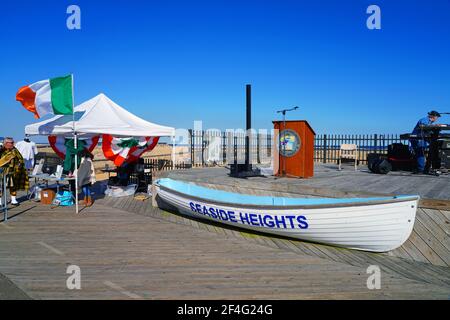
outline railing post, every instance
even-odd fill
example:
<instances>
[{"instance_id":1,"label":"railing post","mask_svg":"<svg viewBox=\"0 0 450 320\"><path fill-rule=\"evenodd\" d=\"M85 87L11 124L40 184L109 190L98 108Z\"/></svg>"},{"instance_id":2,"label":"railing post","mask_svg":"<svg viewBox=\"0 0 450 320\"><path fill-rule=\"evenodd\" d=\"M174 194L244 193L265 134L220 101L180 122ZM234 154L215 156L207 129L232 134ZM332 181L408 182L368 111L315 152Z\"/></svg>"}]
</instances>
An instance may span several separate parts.
<instances>
[{"instance_id":1,"label":"railing post","mask_svg":"<svg viewBox=\"0 0 450 320\"><path fill-rule=\"evenodd\" d=\"M377 153L378 145L378 135L376 134L374 134L374 149L375 153Z\"/></svg>"},{"instance_id":2,"label":"railing post","mask_svg":"<svg viewBox=\"0 0 450 320\"><path fill-rule=\"evenodd\" d=\"M261 163L260 154L260 135L258 132L256 135L256 142L257 146L256 150L257 154L257 158L256 160L259 165Z\"/></svg>"},{"instance_id":3,"label":"railing post","mask_svg":"<svg viewBox=\"0 0 450 320\"><path fill-rule=\"evenodd\" d=\"M234 163L237 164L237 136L234 136L234 151L233 149L234 157Z\"/></svg>"},{"instance_id":4,"label":"railing post","mask_svg":"<svg viewBox=\"0 0 450 320\"><path fill-rule=\"evenodd\" d=\"M226 158L226 133L225 130L222 134L222 155L223 159L222 163L225 164L227 159Z\"/></svg>"},{"instance_id":5,"label":"railing post","mask_svg":"<svg viewBox=\"0 0 450 320\"><path fill-rule=\"evenodd\" d=\"M190 150L191 164L193 168L194 166L194 142L193 137L194 133L192 129L187 130L189 131L190 137Z\"/></svg>"},{"instance_id":6,"label":"railing post","mask_svg":"<svg viewBox=\"0 0 450 320\"><path fill-rule=\"evenodd\" d=\"M326 163L327 161L327 136L325 133L323 136L323 163Z\"/></svg>"},{"instance_id":7,"label":"railing post","mask_svg":"<svg viewBox=\"0 0 450 320\"><path fill-rule=\"evenodd\" d=\"M317 136L314 136L314 152L313 161L316 162L317 158Z\"/></svg>"},{"instance_id":8,"label":"railing post","mask_svg":"<svg viewBox=\"0 0 450 320\"><path fill-rule=\"evenodd\" d=\"M204 167L205 165L205 161L204 154L206 145L205 138L205 132L206 131L202 130L201 141L202 145L201 143L201 166Z\"/></svg>"}]
</instances>

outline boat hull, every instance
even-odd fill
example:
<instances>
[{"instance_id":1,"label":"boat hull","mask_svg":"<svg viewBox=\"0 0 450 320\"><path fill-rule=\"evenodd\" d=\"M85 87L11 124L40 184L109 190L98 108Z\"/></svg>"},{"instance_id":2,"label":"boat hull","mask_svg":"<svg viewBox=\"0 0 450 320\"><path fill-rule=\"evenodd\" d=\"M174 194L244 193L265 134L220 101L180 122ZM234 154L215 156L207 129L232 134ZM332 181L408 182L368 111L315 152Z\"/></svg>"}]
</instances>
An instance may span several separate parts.
<instances>
[{"instance_id":1,"label":"boat hull","mask_svg":"<svg viewBox=\"0 0 450 320\"><path fill-rule=\"evenodd\" d=\"M379 252L384 252L392 250L400 246L407 240L413 229L418 202L418 198L413 198L409 200L347 206L343 205L331 207L291 208L251 207L243 205L220 203L207 199L201 199L156 185L157 197L176 208L181 213L190 216L250 230L303 240L360 250Z\"/></svg>"}]
</instances>

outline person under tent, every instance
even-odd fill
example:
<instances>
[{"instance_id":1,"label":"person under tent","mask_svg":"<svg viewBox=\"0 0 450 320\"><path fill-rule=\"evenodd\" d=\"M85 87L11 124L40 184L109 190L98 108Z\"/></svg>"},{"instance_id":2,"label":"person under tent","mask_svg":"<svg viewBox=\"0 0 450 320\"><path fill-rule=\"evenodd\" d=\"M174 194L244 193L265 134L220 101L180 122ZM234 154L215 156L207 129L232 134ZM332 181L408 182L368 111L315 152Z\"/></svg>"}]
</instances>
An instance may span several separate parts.
<instances>
[{"instance_id":1,"label":"person under tent","mask_svg":"<svg viewBox=\"0 0 450 320\"><path fill-rule=\"evenodd\" d=\"M78 174L78 187L82 190L84 197L83 201L85 206L89 207L93 205L93 200L91 192L91 186L96 182L95 171L93 163L93 154L89 150L85 148L80 154L81 159L79 168L77 172Z\"/></svg>"}]
</instances>

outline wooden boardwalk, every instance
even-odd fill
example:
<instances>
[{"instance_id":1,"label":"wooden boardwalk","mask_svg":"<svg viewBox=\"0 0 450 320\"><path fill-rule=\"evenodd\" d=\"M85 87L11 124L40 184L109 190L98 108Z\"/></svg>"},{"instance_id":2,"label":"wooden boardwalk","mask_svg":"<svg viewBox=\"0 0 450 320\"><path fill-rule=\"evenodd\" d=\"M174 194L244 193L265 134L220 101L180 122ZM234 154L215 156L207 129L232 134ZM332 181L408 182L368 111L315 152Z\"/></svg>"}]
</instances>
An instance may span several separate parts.
<instances>
[{"instance_id":1,"label":"wooden boardwalk","mask_svg":"<svg viewBox=\"0 0 450 320\"><path fill-rule=\"evenodd\" d=\"M0 273L23 294L35 299L290 299L450 299L450 273L447 267L390 256L335 248L292 240L269 237L221 227L152 208L149 201L139 201L128 198L106 198L97 201L93 207L82 211L79 215L73 214L73 208L55 208L25 201L21 206L10 211L12 218L6 223L0 223ZM379 265L382 273L380 290L369 290L366 285L367 278L366 269L371 264ZM67 266L73 264L81 268L81 290L70 290L66 288Z\"/></svg>"}]
</instances>

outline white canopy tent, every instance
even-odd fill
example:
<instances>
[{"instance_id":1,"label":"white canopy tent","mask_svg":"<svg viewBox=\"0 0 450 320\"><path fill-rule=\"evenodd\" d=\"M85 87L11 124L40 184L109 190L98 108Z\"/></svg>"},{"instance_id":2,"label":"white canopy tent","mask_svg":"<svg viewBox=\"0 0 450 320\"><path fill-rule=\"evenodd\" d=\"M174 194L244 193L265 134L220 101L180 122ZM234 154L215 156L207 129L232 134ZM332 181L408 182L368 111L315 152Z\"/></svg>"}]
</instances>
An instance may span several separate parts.
<instances>
[{"instance_id":1,"label":"white canopy tent","mask_svg":"<svg viewBox=\"0 0 450 320\"><path fill-rule=\"evenodd\" d=\"M123 108L101 93L95 97L79 105L74 108L74 117L71 115L58 115L46 120L25 126L25 134L30 135L52 135L73 136L74 128L78 135L90 135L109 134L115 136L124 136L128 137L135 136L152 136L156 137L167 136L173 137L175 133L175 129L171 127L163 126L149 122L138 117ZM74 127L73 117L76 121Z\"/></svg>"},{"instance_id":2,"label":"white canopy tent","mask_svg":"<svg viewBox=\"0 0 450 320\"><path fill-rule=\"evenodd\" d=\"M86 137L107 134L119 137L161 137L165 136L172 137L172 163L174 166L175 160L175 129L171 127L163 126L149 122L140 118L126 110L101 93L95 97L79 105L74 108L74 115L58 115L46 120L25 126L25 135L41 135L48 136L52 135L68 137L79 136L84 136ZM78 203L76 203L76 212L78 212ZM75 170L75 175L77 178L77 170Z\"/></svg>"}]
</instances>

